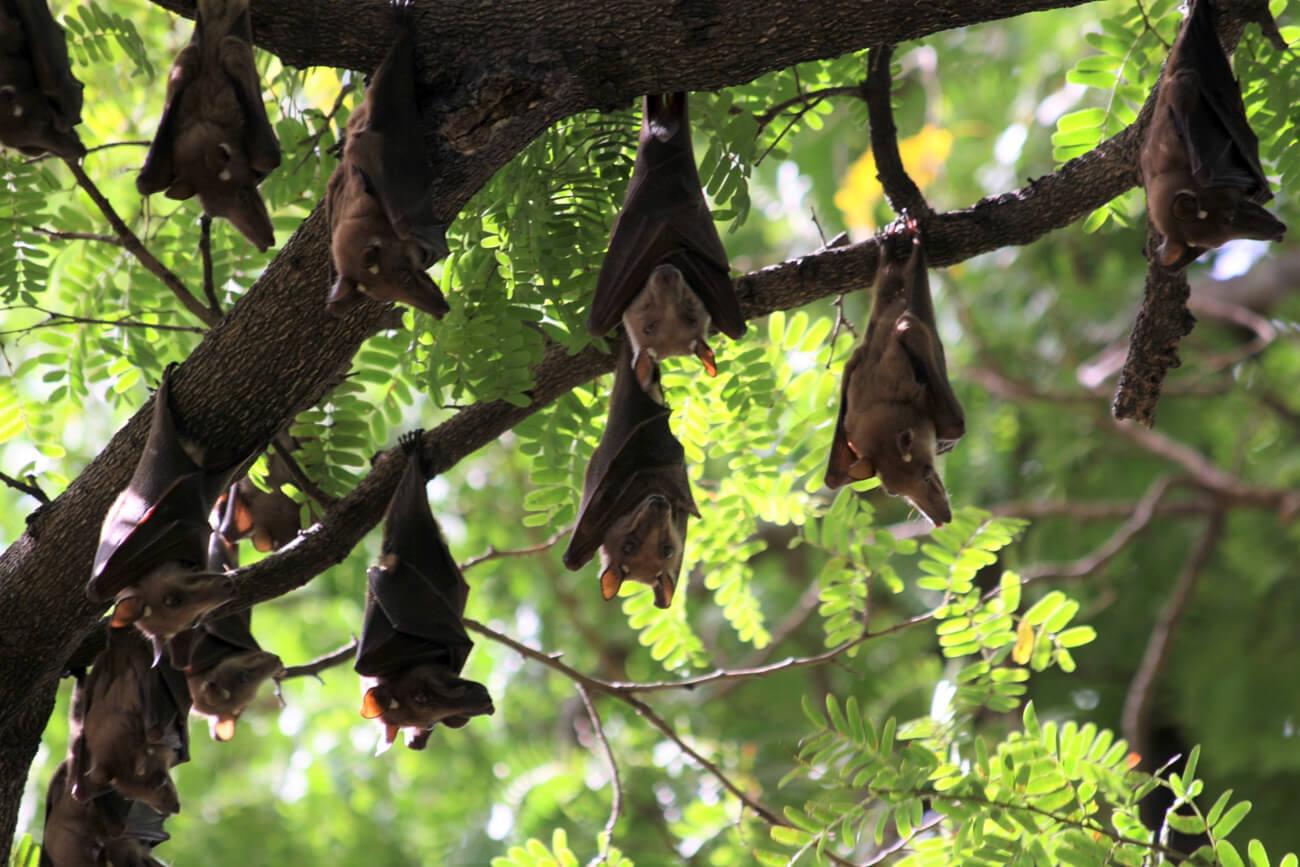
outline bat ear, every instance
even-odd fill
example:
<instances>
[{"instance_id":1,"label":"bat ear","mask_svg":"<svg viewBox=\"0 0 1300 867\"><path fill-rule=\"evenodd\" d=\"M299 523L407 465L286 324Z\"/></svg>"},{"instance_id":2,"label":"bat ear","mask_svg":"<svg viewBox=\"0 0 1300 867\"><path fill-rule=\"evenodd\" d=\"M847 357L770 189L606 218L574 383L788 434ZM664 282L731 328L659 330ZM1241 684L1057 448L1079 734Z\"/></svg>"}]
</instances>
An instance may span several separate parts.
<instances>
[{"instance_id":1,"label":"bat ear","mask_svg":"<svg viewBox=\"0 0 1300 867\"><path fill-rule=\"evenodd\" d=\"M623 582L622 578L616 570L615 567L611 565L602 572L600 578L600 586L603 599L607 601L613 599L617 594Z\"/></svg>"},{"instance_id":2,"label":"bat ear","mask_svg":"<svg viewBox=\"0 0 1300 867\"><path fill-rule=\"evenodd\" d=\"M897 443L902 459L906 463L910 463L913 459L914 431L910 428L905 428L897 434Z\"/></svg>"},{"instance_id":3,"label":"bat ear","mask_svg":"<svg viewBox=\"0 0 1300 867\"><path fill-rule=\"evenodd\" d=\"M1166 237L1157 249L1157 257L1160 264L1166 268L1173 268L1182 260L1187 251L1187 247Z\"/></svg>"},{"instance_id":4,"label":"bat ear","mask_svg":"<svg viewBox=\"0 0 1300 867\"><path fill-rule=\"evenodd\" d=\"M131 625L148 614L148 607L143 598L138 596L127 596L118 600L113 611L110 626L114 628L122 628Z\"/></svg>"},{"instance_id":5,"label":"bat ear","mask_svg":"<svg viewBox=\"0 0 1300 867\"><path fill-rule=\"evenodd\" d=\"M340 275L332 287L326 300L327 307L335 316L340 316L359 302L357 282Z\"/></svg>"},{"instance_id":6,"label":"bat ear","mask_svg":"<svg viewBox=\"0 0 1300 867\"><path fill-rule=\"evenodd\" d=\"M716 377L718 372L713 351L709 346L705 340L701 339L696 342L694 349L695 353L700 359L703 364L707 374L711 377Z\"/></svg>"},{"instance_id":7,"label":"bat ear","mask_svg":"<svg viewBox=\"0 0 1300 867\"><path fill-rule=\"evenodd\" d=\"M470 721L470 717L462 715L455 715L441 720L442 724L455 729L464 728Z\"/></svg>"},{"instance_id":8,"label":"bat ear","mask_svg":"<svg viewBox=\"0 0 1300 867\"><path fill-rule=\"evenodd\" d=\"M875 475L875 468L867 458L863 457L856 461L847 468L847 475L854 481L862 481L870 478Z\"/></svg>"},{"instance_id":9,"label":"bat ear","mask_svg":"<svg viewBox=\"0 0 1300 867\"><path fill-rule=\"evenodd\" d=\"M653 386L655 367L655 361L646 350L637 347L634 351L632 366L638 382L643 391L648 391Z\"/></svg>"},{"instance_id":10,"label":"bat ear","mask_svg":"<svg viewBox=\"0 0 1300 867\"><path fill-rule=\"evenodd\" d=\"M407 734L406 744L409 749L418 751L425 749L433 729L426 729L411 732Z\"/></svg>"},{"instance_id":11,"label":"bat ear","mask_svg":"<svg viewBox=\"0 0 1300 867\"><path fill-rule=\"evenodd\" d=\"M655 607L662 609L667 609L671 607L675 591L675 579L670 575L664 572L657 580L654 585Z\"/></svg>"},{"instance_id":12,"label":"bat ear","mask_svg":"<svg viewBox=\"0 0 1300 867\"><path fill-rule=\"evenodd\" d=\"M233 525L240 538L250 533L254 528L255 521L253 513L246 498L236 492L230 507L233 512Z\"/></svg>"},{"instance_id":13,"label":"bat ear","mask_svg":"<svg viewBox=\"0 0 1300 867\"><path fill-rule=\"evenodd\" d=\"M236 717L223 716L215 720L210 721L210 734L213 740L219 742L228 742L234 737L236 726Z\"/></svg>"},{"instance_id":14,"label":"bat ear","mask_svg":"<svg viewBox=\"0 0 1300 867\"><path fill-rule=\"evenodd\" d=\"M385 703L379 692L379 686L369 688L364 695L360 715L366 719L376 719L381 716L385 708Z\"/></svg>"}]
</instances>

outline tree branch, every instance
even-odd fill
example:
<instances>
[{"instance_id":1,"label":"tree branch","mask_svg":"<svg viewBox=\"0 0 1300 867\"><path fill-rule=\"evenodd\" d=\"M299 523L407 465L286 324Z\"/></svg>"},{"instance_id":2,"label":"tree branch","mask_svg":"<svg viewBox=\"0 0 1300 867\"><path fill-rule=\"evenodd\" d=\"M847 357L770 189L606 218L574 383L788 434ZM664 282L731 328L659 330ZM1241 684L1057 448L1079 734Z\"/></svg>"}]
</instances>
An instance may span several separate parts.
<instances>
[{"instance_id":1,"label":"tree branch","mask_svg":"<svg viewBox=\"0 0 1300 867\"><path fill-rule=\"evenodd\" d=\"M592 863L599 864L606 863L609 857L614 831L621 813L623 793L618 767L610 745L605 733L598 713L586 687L580 683L575 683L575 688L587 712L592 728L592 735L601 750L610 774L612 793L610 813L604 828L604 836L601 842L599 857Z\"/></svg>"},{"instance_id":2,"label":"tree branch","mask_svg":"<svg viewBox=\"0 0 1300 867\"><path fill-rule=\"evenodd\" d=\"M869 53L867 79L862 90L868 111L871 147L875 162L878 180L894 211L901 216L905 213L920 219L932 212L921 191L907 173L898 148L897 131L893 118L891 61L894 46L886 45L872 48Z\"/></svg>"},{"instance_id":3,"label":"tree branch","mask_svg":"<svg viewBox=\"0 0 1300 867\"><path fill-rule=\"evenodd\" d=\"M319 677L321 672L352 659L355 655L358 644L358 640L354 637L350 642L329 653L303 664L287 667L279 679L284 680L298 677L309 676Z\"/></svg>"},{"instance_id":4,"label":"tree branch","mask_svg":"<svg viewBox=\"0 0 1300 867\"><path fill-rule=\"evenodd\" d=\"M0 481L7 486L34 498L43 504L47 504L51 501L49 497L36 482L34 475L29 474L24 482L0 471Z\"/></svg>"}]
</instances>

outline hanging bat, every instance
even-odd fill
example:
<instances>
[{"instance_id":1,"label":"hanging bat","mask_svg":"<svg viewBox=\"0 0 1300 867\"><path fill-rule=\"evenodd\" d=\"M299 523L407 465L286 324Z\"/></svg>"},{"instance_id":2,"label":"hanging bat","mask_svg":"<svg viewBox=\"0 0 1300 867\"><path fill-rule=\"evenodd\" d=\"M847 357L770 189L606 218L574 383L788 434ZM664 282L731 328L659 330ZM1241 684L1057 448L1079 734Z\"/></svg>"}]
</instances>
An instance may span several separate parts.
<instances>
[{"instance_id":1,"label":"hanging bat","mask_svg":"<svg viewBox=\"0 0 1300 867\"><path fill-rule=\"evenodd\" d=\"M886 491L909 501L938 527L952 518L947 494L935 464L935 456L949 451L965 432L964 414L948 380L943 348L938 336L920 235L913 223L911 251L906 260L890 257L889 245L883 242L874 300L866 334L843 369L840 406L825 482L832 489L879 474Z\"/></svg>"},{"instance_id":2,"label":"hanging bat","mask_svg":"<svg viewBox=\"0 0 1300 867\"><path fill-rule=\"evenodd\" d=\"M1156 260L1167 269L1181 269L1210 248L1217 247L1232 239L1281 240L1287 227L1261 205L1273 197L1259 160L1259 143L1248 122L1240 91L1216 31L1214 8L1209 0L1193 0L1189 14L1173 47L1160 80L1155 110L1139 157L1151 220L1161 237Z\"/></svg>"},{"instance_id":3,"label":"hanging bat","mask_svg":"<svg viewBox=\"0 0 1300 867\"><path fill-rule=\"evenodd\" d=\"M251 609L233 614L207 619L174 637L169 644L173 665L184 672L194 711L208 718L210 735L214 741L224 742L233 738L238 718L255 697L260 686L267 678L278 677L284 670L279 656L262 650L251 632ZM228 543L221 533L212 533L207 567L212 572L232 570L238 566L235 546ZM221 510L228 515L233 497L222 504Z\"/></svg>"},{"instance_id":4,"label":"hanging bat","mask_svg":"<svg viewBox=\"0 0 1300 867\"><path fill-rule=\"evenodd\" d=\"M274 245L274 233L267 209L256 186L281 163L280 147L262 100L262 89L254 61L249 0L198 0L195 29L189 45L177 56L170 73L160 125L136 182L142 196L165 190L169 199L186 200L197 194L206 214L227 219L262 252Z\"/></svg>"},{"instance_id":5,"label":"hanging bat","mask_svg":"<svg viewBox=\"0 0 1300 867\"><path fill-rule=\"evenodd\" d=\"M734 339L743 335L747 329L729 274L729 263L704 196L691 145L686 93L645 96L638 150L624 204L614 224L588 320L588 331L601 337L621 320L632 346L632 363L644 388L650 380L654 363L668 356L694 354L701 358L709 375L716 375L714 356L705 339L711 323Z\"/></svg>"},{"instance_id":6,"label":"hanging bat","mask_svg":"<svg viewBox=\"0 0 1300 867\"><path fill-rule=\"evenodd\" d=\"M657 608L670 608L680 573L688 516L700 517L691 493L682 446L672 433L669 424L670 409L663 402L658 365L651 366L647 389L638 382L632 366L630 341L624 341L616 369L607 423L602 438L586 470L579 516L563 560L568 569L575 572L590 561L599 547L601 555L600 587L604 600L613 599L626 578L652 586Z\"/></svg>"},{"instance_id":7,"label":"hanging bat","mask_svg":"<svg viewBox=\"0 0 1300 867\"><path fill-rule=\"evenodd\" d=\"M107 646L96 660L83 687L74 690L70 775L73 796L85 802L103 795L110 787L126 798L141 801L163 815L179 812L179 801L169 768L189 760L188 714L191 702L184 677L165 657L154 666L150 646L132 630L109 627Z\"/></svg>"},{"instance_id":8,"label":"hanging bat","mask_svg":"<svg viewBox=\"0 0 1300 867\"><path fill-rule=\"evenodd\" d=\"M379 720L385 727L385 745L391 745L399 729L408 728L407 747L423 750L434 726L439 723L456 729L465 726L473 716L495 713L491 697L484 685L458 677L472 646L462 620L469 589L430 510L425 491L427 477L420 458L422 430L406 434L400 442L408 457L406 468L386 514L380 563L369 570L365 618L354 669L362 676L363 698L361 716Z\"/></svg>"},{"instance_id":9,"label":"hanging bat","mask_svg":"<svg viewBox=\"0 0 1300 867\"><path fill-rule=\"evenodd\" d=\"M415 87L414 25L409 0L395 0L395 40L374 75L362 103L349 117L342 160L328 183L325 205L331 232L331 247L337 278L327 297L328 308L339 316L360 301L359 292L379 301L403 302L441 319L450 309L442 293L425 270L447 254L445 227L434 218L432 192L434 176L426 151Z\"/></svg>"},{"instance_id":10,"label":"hanging bat","mask_svg":"<svg viewBox=\"0 0 1300 867\"><path fill-rule=\"evenodd\" d=\"M0 0L0 143L29 156L39 156L48 152L71 160L85 155L85 148L74 128L80 121L84 86L73 76L63 30L56 22L44 0Z\"/></svg>"},{"instance_id":11,"label":"hanging bat","mask_svg":"<svg viewBox=\"0 0 1300 867\"><path fill-rule=\"evenodd\" d=\"M111 790L88 802L79 801L72 795L69 784L69 759L58 766L47 791L45 821L39 867L163 867L150 853L153 847L170 838L162 828L164 816L141 802L128 800Z\"/></svg>"},{"instance_id":12,"label":"hanging bat","mask_svg":"<svg viewBox=\"0 0 1300 867\"><path fill-rule=\"evenodd\" d=\"M271 454L268 458L268 491L261 490L250 478L245 477L229 489L228 496L233 508L224 508L225 499L218 505L223 511L223 517L218 525L218 533L231 543L250 536L256 550L263 552L275 551L293 541L302 529L300 505L280 490L282 485L293 482L292 475L279 454Z\"/></svg>"},{"instance_id":13,"label":"hanging bat","mask_svg":"<svg viewBox=\"0 0 1300 867\"><path fill-rule=\"evenodd\" d=\"M155 396L150 434L130 483L110 508L104 522L86 595L95 602L116 601L112 623L117 627L134 624L154 640L157 655L165 641L231 597L231 585L224 574L204 571L211 531L207 516L243 460L214 462L220 470L207 465L214 456L196 442L179 433L171 413L169 398L172 367L167 367Z\"/></svg>"}]
</instances>

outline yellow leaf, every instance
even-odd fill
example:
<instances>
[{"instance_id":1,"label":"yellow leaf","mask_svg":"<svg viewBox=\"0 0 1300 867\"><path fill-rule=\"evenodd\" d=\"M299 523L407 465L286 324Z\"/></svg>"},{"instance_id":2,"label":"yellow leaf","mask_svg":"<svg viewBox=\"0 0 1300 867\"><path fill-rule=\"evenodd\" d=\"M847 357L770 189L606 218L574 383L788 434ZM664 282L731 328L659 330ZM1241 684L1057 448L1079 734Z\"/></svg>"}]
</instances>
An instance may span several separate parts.
<instances>
[{"instance_id":1,"label":"yellow leaf","mask_svg":"<svg viewBox=\"0 0 1300 867\"><path fill-rule=\"evenodd\" d=\"M834 200L849 227L875 229L874 211L883 194L877 175L874 154L868 149L851 165ZM918 187L923 191L937 179L952 148L954 137L950 131L927 123L917 134L899 141L899 151L903 164Z\"/></svg>"},{"instance_id":2,"label":"yellow leaf","mask_svg":"<svg viewBox=\"0 0 1300 867\"><path fill-rule=\"evenodd\" d=\"M1021 665L1027 664L1031 658L1035 642L1035 636L1034 629L1027 619L1022 619L1017 629L1017 638L1012 653L1013 661Z\"/></svg>"}]
</instances>

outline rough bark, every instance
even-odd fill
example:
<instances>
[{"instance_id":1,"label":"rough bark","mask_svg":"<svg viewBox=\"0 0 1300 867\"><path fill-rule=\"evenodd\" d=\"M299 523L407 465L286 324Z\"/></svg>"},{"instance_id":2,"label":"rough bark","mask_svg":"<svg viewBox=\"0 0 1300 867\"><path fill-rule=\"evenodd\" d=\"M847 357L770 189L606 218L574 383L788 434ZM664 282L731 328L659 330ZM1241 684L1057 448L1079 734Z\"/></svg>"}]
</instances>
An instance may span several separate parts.
<instances>
[{"instance_id":1,"label":"rough bark","mask_svg":"<svg viewBox=\"0 0 1300 867\"><path fill-rule=\"evenodd\" d=\"M936 0L932 2L825 0L813 15L803 0L744 3L737 0L610 0L593 15L589 3L522 0L507 4L442 4L417 10L426 137L439 177L435 193L440 213L449 221L481 185L551 123L583 109L619 107L643 92L721 88L799 62L1037 10L1077 5L1087 0ZM385 306L367 302L342 321L328 316L322 303L330 272L325 224L318 209L297 231L259 280L184 362L174 380L173 403L181 428L200 431L213 448L251 453L339 381L356 350L384 315ZM102 614L83 594L102 516L131 473L147 432L149 405L143 406L62 494L32 516L28 532L0 556L0 755L0 861L6 860L23 784L49 714L63 664ZM927 235L931 263L943 267L1008 244L1026 244L1075 221L1136 183L1134 165L1141 123L1026 188L932 218ZM323 0L300 4L253 0L256 41L292 64L373 68L389 42L387 0ZM285 552L241 573L241 604L248 605L297 587L343 556L378 519L397 479L397 461L388 453L356 490L331 508L321 526ZM567 390L607 370L613 361L589 349L572 359L552 351L538 369L534 405L524 409L497 402L470 407L430 433L427 444L442 471ZM749 317L786 309L872 282L877 246L869 242L797 259L741 278L737 286ZM1257 6L1260 0L1224 1L1225 12ZM156 0L166 8L191 12L193 3Z\"/></svg>"}]
</instances>

